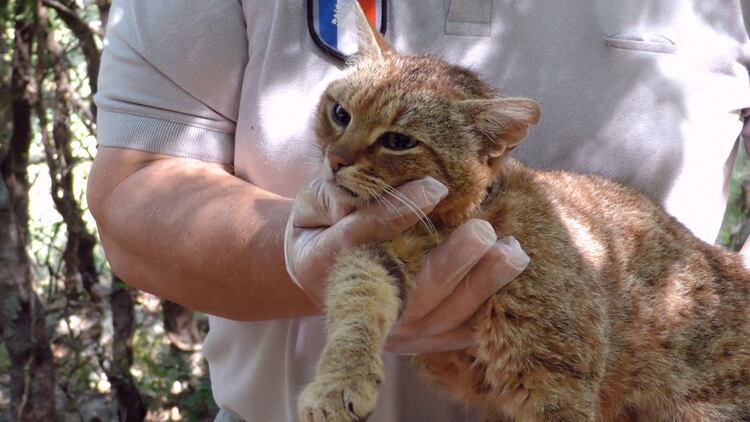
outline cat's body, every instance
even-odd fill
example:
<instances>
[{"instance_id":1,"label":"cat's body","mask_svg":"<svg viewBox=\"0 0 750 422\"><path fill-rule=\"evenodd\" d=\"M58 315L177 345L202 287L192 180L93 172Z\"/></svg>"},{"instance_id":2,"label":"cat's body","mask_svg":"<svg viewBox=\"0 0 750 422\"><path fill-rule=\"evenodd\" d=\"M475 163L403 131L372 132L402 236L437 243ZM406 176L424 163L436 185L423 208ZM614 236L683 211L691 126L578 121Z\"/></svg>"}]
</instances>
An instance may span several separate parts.
<instances>
[{"instance_id":1,"label":"cat's body","mask_svg":"<svg viewBox=\"0 0 750 422\"><path fill-rule=\"evenodd\" d=\"M342 251L331 271L326 305L329 340L320 362L316 379L300 396L299 411L301 421L346 421L362 419L374 409L378 385L383 379L381 355L383 342L403 309L424 255L443 237L471 217L489 220L499 236L513 235L532 259L527 269L509 285L494 295L473 319L479 333L477 346L467 350L418 356L416 360L429 377L463 402L482 406L490 420L550 421L641 420L657 421L750 420L750 277L739 256L704 243L644 196L622 186L594 176L532 170L505 157L525 136L529 125L539 121L539 108L532 100L499 97L492 88L470 72L433 58L402 56L391 51L377 35L370 33L360 47L364 54L353 73L330 86L320 106L316 130L325 154L325 164L344 198L358 206L378 199L406 181L431 175L447 185L450 193L430 215L437 234L420 225L390 242L369 244Z\"/></svg>"},{"instance_id":2,"label":"cat's body","mask_svg":"<svg viewBox=\"0 0 750 422\"><path fill-rule=\"evenodd\" d=\"M623 420L637 413L643 421L750 421L750 279L739 256L699 241L690 232L645 197L633 191L600 178L557 172L539 172L512 163L504 173L502 191L478 214L492 223L499 235L515 235L531 258L528 268L516 280L495 295L477 317L480 334L476 350L421 356L419 361L432 378L466 402L474 402L493 409L496 415L512 415L518 420Z\"/></svg>"}]
</instances>

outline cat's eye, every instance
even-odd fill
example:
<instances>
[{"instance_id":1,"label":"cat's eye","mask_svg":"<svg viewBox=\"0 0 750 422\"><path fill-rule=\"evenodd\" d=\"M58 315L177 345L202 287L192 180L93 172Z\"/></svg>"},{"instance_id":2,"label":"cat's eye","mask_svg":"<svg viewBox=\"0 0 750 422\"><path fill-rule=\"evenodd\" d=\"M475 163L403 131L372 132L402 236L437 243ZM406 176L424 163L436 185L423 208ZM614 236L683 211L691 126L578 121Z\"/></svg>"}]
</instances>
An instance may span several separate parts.
<instances>
[{"instance_id":1,"label":"cat's eye","mask_svg":"<svg viewBox=\"0 0 750 422\"><path fill-rule=\"evenodd\" d=\"M399 151L410 149L415 147L420 143L407 135L395 132L388 132L380 136L379 141L382 146L388 149Z\"/></svg>"},{"instance_id":2,"label":"cat's eye","mask_svg":"<svg viewBox=\"0 0 750 422\"><path fill-rule=\"evenodd\" d=\"M351 116L348 111L343 108L339 103L335 103L331 110L331 115L334 121L341 126L344 127L348 126L351 120Z\"/></svg>"}]
</instances>

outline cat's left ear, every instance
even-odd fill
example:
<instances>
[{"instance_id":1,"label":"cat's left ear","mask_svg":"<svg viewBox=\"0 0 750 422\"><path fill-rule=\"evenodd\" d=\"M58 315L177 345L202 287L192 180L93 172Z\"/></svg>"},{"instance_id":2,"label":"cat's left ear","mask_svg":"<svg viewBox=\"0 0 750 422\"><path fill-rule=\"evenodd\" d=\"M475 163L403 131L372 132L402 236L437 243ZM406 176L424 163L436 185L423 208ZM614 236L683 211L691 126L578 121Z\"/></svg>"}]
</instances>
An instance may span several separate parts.
<instances>
[{"instance_id":1,"label":"cat's left ear","mask_svg":"<svg viewBox=\"0 0 750 422\"><path fill-rule=\"evenodd\" d=\"M389 44L382 35L372 24L367 18L362 8L357 0L352 0L355 5L356 23L358 38L358 53L353 57L354 62L363 58L368 59L379 60L386 55L394 52L393 48Z\"/></svg>"},{"instance_id":2,"label":"cat's left ear","mask_svg":"<svg viewBox=\"0 0 750 422\"><path fill-rule=\"evenodd\" d=\"M527 98L511 97L500 97L500 98L476 100L465 100L457 103L460 111L464 114L466 121L474 127L487 141L484 147L488 158L496 158L502 156L517 145L527 136L530 125L537 124L541 117L541 106L535 101Z\"/></svg>"}]
</instances>

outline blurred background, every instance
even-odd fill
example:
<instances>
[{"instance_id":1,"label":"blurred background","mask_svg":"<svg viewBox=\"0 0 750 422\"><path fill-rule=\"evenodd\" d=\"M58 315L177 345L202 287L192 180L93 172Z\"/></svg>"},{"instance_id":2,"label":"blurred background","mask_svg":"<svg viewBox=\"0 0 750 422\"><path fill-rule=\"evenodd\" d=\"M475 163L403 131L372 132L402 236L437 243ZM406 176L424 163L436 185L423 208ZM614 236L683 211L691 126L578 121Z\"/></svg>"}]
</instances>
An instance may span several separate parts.
<instances>
[{"instance_id":1,"label":"blurred background","mask_svg":"<svg viewBox=\"0 0 750 422\"><path fill-rule=\"evenodd\" d=\"M212 420L217 410L212 398L206 366L199 347L208 326L204 317L172 303L129 288L110 272L97 239L96 228L85 204L86 179L96 148L96 108L93 102L104 33L111 0L0 0L0 235L0 421L123 421ZM718 243L737 250L750 230L750 164L742 150L733 171L730 204Z\"/></svg>"},{"instance_id":2,"label":"blurred background","mask_svg":"<svg viewBox=\"0 0 750 422\"><path fill-rule=\"evenodd\" d=\"M131 289L111 274L98 243L95 224L87 210L85 192L87 176L96 148L96 108L93 102L105 27L111 0L0 0L0 237L0 421L121 421L212 420L217 410L210 391L207 369L199 348L207 326L205 318L177 305Z\"/></svg>"}]
</instances>

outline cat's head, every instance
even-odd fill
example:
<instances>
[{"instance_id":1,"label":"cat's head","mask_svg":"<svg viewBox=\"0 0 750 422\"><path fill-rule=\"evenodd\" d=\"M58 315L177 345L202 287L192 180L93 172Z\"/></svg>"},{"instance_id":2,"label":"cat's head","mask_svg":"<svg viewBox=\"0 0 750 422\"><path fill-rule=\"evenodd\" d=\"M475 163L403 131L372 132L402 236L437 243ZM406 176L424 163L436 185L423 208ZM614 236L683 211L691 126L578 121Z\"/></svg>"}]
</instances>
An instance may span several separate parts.
<instances>
[{"instance_id":1,"label":"cat's head","mask_svg":"<svg viewBox=\"0 0 750 422\"><path fill-rule=\"evenodd\" d=\"M359 55L350 63L351 69L347 76L330 84L321 99L316 116L316 133L322 152L322 169L339 188L337 192L341 199L357 206L387 195L390 188L430 175L448 187L449 194L432 214L468 212L478 205L502 165L503 157L525 138L529 125L538 123L541 114L539 104L531 99L502 97L487 83L468 70L445 62L435 57L403 55L394 51L360 14Z\"/></svg>"}]
</instances>

